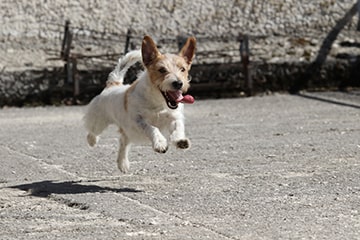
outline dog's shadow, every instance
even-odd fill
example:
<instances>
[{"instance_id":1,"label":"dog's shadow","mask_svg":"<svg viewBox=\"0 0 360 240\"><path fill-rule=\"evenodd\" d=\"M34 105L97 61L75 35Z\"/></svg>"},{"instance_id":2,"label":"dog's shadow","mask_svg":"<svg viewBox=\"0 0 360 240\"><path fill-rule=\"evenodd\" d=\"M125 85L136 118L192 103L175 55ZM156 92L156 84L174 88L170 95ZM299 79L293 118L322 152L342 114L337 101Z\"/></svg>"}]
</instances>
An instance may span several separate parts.
<instances>
[{"instance_id":1,"label":"dog's shadow","mask_svg":"<svg viewBox=\"0 0 360 240\"><path fill-rule=\"evenodd\" d=\"M95 185L87 184L81 181L68 181L60 182L49 180L37 182L12 186L8 188L16 188L25 191L34 196L41 197L48 197L53 194L74 194L93 193L112 192L121 193L125 192L132 193L144 192L142 190L138 190L133 188L119 188L103 187Z\"/></svg>"}]
</instances>

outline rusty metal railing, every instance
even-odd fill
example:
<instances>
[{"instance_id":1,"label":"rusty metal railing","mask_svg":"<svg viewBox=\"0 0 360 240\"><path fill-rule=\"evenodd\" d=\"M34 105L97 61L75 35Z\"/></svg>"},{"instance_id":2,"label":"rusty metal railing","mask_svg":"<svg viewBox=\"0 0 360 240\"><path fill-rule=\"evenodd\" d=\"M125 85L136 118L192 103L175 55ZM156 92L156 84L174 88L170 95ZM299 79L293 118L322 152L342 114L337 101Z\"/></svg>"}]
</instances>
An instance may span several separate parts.
<instances>
[{"instance_id":1,"label":"rusty metal railing","mask_svg":"<svg viewBox=\"0 0 360 240\"><path fill-rule=\"evenodd\" d=\"M72 26L70 21L66 20L64 27L64 30L60 54L60 58L65 62L64 67L66 78L66 83L72 85L73 93L73 103L76 103L77 99L81 92L78 74L78 61L81 60L101 58L106 57L117 58L122 55L127 53L130 49L134 48L133 40L142 39L132 34L132 30L129 28L126 35L119 36L124 39L124 49L123 53L86 54L74 51L74 35ZM221 58L224 58L235 55L239 57L240 61L238 64L238 71L242 73L244 79L238 79L239 82L245 80L245 93L249 96L253 94L253 84L251 70L249 39L248 35L241 33L238 38L218 38L214 39L207 37L199 37L198 41L203 42L215 42L219 46L221 46L221 41L226 42L233 41L238 43L238 49L220 49L201 51L197 52L198 57L204 59L214 57L213 62L215 62ZM158 43L166 45L171 44L176 44L178 49L182 47L186 40L186 36L179 35L175 38L167 38L157 39ZM216 83L217 86L223 84L223 88L232 88L232 85L225 82ZM200 78L196 84L208 80L201 80ZM236 82L237 87L241 85ZM199 89L203 85L199 84Z\"/></svg>"}]
</instances>

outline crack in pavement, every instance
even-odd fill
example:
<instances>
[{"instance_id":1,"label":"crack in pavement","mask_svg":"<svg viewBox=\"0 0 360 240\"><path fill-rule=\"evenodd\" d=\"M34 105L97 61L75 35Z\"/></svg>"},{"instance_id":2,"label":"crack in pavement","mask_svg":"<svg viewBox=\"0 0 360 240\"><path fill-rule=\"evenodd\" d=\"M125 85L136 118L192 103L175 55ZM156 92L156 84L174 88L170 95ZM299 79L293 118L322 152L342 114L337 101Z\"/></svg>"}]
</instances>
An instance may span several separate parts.
<instances>
[{"instance_id":1,"label":"crack in pavement","mask_svg":"<svg viewBox=\"0 0 360 240\"><path fill-rule=\"evenodd\" d=\"M6 188L19 189L28 192L29 195L39 197L65 205L71 208L78 209L100 214L104 217L110 217L119 221L128 223L135 226L139 224L136 219L127 220L122 218L118 218L109 212L105 212L97 208L92 202L80 201L73 195L82 194L86 194L88 193L96 195L96 193L104 194L107 193L115 193L117 200L120 196L122 198L121 202L126 202L135 209L140 209L154 213L156 216L161 218L167 225L188 227L199 228L226 239L236 239L212 228L205 224L186 220L177 214L173 214L156 208L150 205L144 203L134 198L127 196L121 193L140 193L144 191L131 188L119 188L103 187L98 185L88 184L96 182L100 183L109 181L108 179L98 180L88 180L90 181L84 179L76 181L67 181L63 182L55 181L44 181L4 187ZM68 198L66 195L72 196Z\"/></svg>"},{"instance_id":2,"label":"crack in pavement","mask_svg":"<svg viewBox=\"0 0 360 240\"><path fill-rule=\"evenodd\" d=\"M236 239L212 228L206 225L206 224L195 222L189 221L183 218L177 214L172 214L168 212L163 211L147 204L145 204L136 199L132 198L128 196L122 195L123 197L132 202L151 211L158 213L158 214L167 216L169 219L170 221L171 217L174 217L175 218L186 225L190 225L194 227L200 227L215 234L223 237L229 239Z\"/></svg>"}]
</instances>

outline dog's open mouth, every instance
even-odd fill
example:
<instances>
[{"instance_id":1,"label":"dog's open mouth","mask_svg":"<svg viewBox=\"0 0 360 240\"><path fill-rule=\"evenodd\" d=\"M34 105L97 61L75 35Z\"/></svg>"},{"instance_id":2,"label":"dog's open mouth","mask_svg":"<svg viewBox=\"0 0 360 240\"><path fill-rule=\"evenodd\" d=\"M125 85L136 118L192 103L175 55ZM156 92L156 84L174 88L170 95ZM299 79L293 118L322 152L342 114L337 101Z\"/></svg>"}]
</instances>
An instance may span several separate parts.
<instances>
[{"instance_id":1,"label":"dog's open mouth","mask_svg":"<svg viewBox=\"0 0 360 240\"><path fill-rule=\"evenodd\" d=\"M161 91L164 97L168 107L171 109L175 109L178 107L178 103L182 102L183 103L187 103L191 104L194 103L194 99L191 95L187 95L183 96L181 90L178 90L174 91L167 91L165 92Z\"/></svg>"}]
</instances>

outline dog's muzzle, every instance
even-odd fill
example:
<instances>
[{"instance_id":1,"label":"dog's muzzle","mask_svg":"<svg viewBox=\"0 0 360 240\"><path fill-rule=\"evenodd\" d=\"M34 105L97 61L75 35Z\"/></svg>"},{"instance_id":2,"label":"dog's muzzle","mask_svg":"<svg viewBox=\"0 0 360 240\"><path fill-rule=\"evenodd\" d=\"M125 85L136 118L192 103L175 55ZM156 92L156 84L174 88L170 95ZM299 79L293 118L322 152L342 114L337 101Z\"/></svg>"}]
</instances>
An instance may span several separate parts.
<instances>
[{"instance_id":1,"label":"dog's muzzle","mask_svg":"<svg viewBox=\"0 0 360 240\"><path fill-rule=\"evenodd\" d=\"M175 109L177 108L179 103L186 103L190 104L194 103L194 99L191 95L187 95L183 96L181 90L177 90L175 91L167 91L165 92L161 91L162 95L163 95L168 107L171 109Z\"/></svg>"},{"instance_id":2,"label":"dog's muzzle","mask_svg":"<svg viewBox=\"0 0 360 240\"><path fill-rule=\"evenodd\" d=\"M165 92L161 91L161 92L163 95L168 107L171 109L176 109L178 107L178 103L181 101L182 97L182 91L180 90L176 90L178 91L167 91Z\"/></svg>"}]
</instances>

